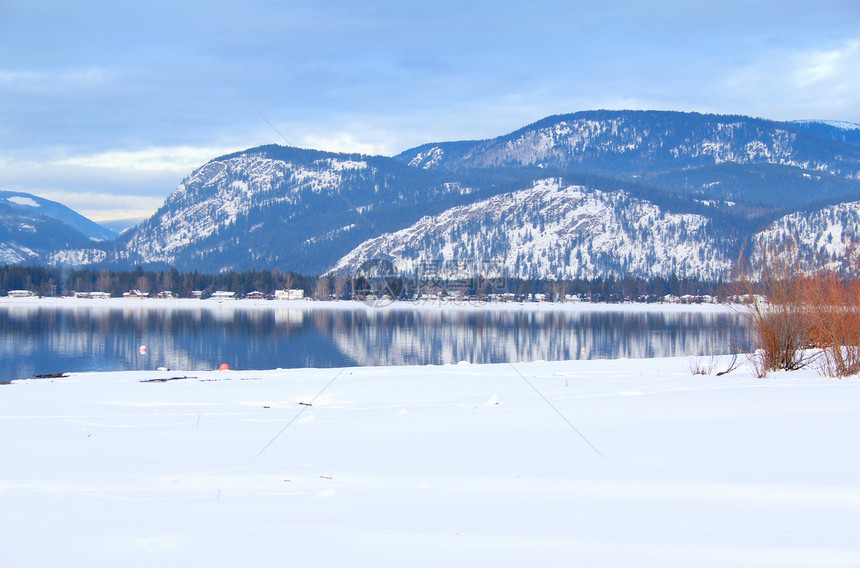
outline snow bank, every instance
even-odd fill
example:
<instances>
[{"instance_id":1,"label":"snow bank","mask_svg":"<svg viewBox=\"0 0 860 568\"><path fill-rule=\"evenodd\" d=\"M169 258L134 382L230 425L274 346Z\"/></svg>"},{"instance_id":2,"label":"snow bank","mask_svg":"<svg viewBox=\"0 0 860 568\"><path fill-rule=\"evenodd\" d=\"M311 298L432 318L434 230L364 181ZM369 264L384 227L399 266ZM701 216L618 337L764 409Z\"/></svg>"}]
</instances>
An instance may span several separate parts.
<instances>
[{"instance_id":1,"label":"snow bank","mask_svg":"<svg viewBox=\"0 0 860 568\"><path fill-rule=\"evenodd\" d=\"M809 371L755 379L747 369L722 377L690 375L688 358L481 365L251 371L87 373L51 380L18 381L0 388L0 457L0 567L75 566L523 566L855 566L860 553L855 527L860 507L860 379L830 380Z\"/></svg>"}]
</instances>

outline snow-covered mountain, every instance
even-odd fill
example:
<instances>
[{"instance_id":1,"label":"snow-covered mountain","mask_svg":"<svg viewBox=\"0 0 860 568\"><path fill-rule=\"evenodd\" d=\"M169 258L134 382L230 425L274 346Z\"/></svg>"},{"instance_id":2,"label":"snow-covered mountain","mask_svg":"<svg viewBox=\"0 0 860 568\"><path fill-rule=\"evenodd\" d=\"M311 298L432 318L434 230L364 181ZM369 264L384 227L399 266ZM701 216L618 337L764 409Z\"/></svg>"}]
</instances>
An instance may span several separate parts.
<instances>
[{"instance_id":1,"label":"snow-covered mountain","mask_svg":"<svg viewBox=\"0 0 860 568\"><path fill-rule=\"evenodd\" d=\"M53 250L86 247L115 237L116 235L73 211L62 204L22 192L0 191L0 263L5 264L34 263L42 262Z\"/></svg>"},{"instance_id":2,"label":"snow-covered mountain","mask_svg":"<svg viewBox=\"0 0 860 568\"><path fill-rule=\"evenodd\" d=\"M353 272L372 259L389 258L401 273L415 274L422 264L455 259L475 265L490 259L510 277L541 279L564 278L591 278L610 273L647 277L676 275L715 279L731 267L731 262L715 237L710 220L701 215L670 213L651 203L631 196L624 191L608 192L564 184L559 178L536 181L530 188L493 197L479 202L450 209L438 215L424 217L410 227L366 241L339 261L333 270Z\"/></svg>"},{"instance_id":3,"label":"snow-covered mountain","mask_svg":"<svg viewBox=\"0 0 860 568\"><path fill-rule=\"evenodd\" d=\"M274 159L262 151L231 156L209 162L186 179L152 218L146 221L125 243L127 254L144 263L176 263L184 252L193 249L192 255L202 258L216 251L223 253L231 244L231 238L217 238L239 222L252 221L252 210L269 213L275 209L284 209L285 217L296 216L295 207L303 198L335 193L352 173L365 173L369 168L367 162L359 159L321 158L310 164ZM250 235L266 228L263 218L246 229ZM248 250L253 257L270 251ZM347 208L349 204L332 202L331 206ZM346 225L334 230L349 231L353 228ZM286 244L277 239L271 244Z\"/></svg>"},{"instance_id":4,"label":"snow-covered mountain","mask_svg":"<svg viewBox=\"0 0 860 568\"><path fill-rule=\"evenodd\" d=\"M154 216L120 238L112 252L113 262L124 264L174 265L179 268L212 271L281 267L308 272L319 272L366 239L412 222L428 211L444 210L476 190L437 173L411 168L392 158L332 153L275 146L264 146L215 159L193 172L166 201Z\"/></svg>"},{"instance_id":5,"label":"snow-covered mountain","mask_svg":"<svg viewBox=\"0 0 860 568\"><path fill-rule=\"evenodd\" d=\"M623 179L639 180L669 190L708 199L742 200L769 206L802 205L830 197L860 196L860 147L836 135L847 131L822 123L785 123L747 117L659 111L587 111L574 114L551 116L514 132L491 140L426 144L402 153L398 158L417 168L455 171L463 168L534 167L595 173Z\"/></svg>"},{"instance_id":6,"label":"snow-covered mountain","mask_svg":"<svg viewBox=\"0 0 860 568\"><path fill-rule=\"evenodd\" d=\"M754 236L754 262L758 263L766 250L773 254L782 256L782 260L790 265L797 261L803 266L825 267L839 270L847 268L850 262L856 270L860 255L860 200L830 205L814 211L795 212L778 219Z\"/></svg>"},{"instance_id":7,"label":"snow-covered mountain","mask_svg":"<svg viewBox=\"0 0 860 568\"><path fill-rule=\"evenodd\" d=\"M799 120L788 123L793 126L817 135L834 140L860 145L860 124L845 121L823 120Z\"/></svg>"},{"instance_id":8,"label":"snow-covered mountain","mask_svg":"<svg viewBox=\"0 0 860 568\"><path fill-rule=\"evenodd\" d=\"M815 121L789 123L742 117L654 111L591 111L547 118L497 139L428 144L392 157L332 153L268 145L216 158L191 173L153 216L111 242L55 246L6 254L21 261L78 266L177 268L181 270L217 271L271 268L321 274L336 268L353 269L372 257L392 258L402 270L422 261L492 259L502 262L509 276L541 278L634 274L715 277L725 274L740 245L778 219L803 231L819 230L793 221L830 205L860 200L860 148L847 125Z\"/></svg>"},{"instance_id":9,"label":"snow-covered mountain","mask_svg":"<svg viewBox=\"0 0 860 568\"><path fill-rule=\"evenodd\" d=\"M23 192L0 191L0 206L5 211L14 212L21 215L35 217L42 217L59 221L90 239L94 241L108 241L117 237L116 233L86 218L63 204Z\"/></svg>"},{"instance_id":10,"label":"snow-covered mountain","mask_svg":"<svg viewBox=\"0 0 860 568\"><path fill-rule=\"evenodd\" d=\"M427 144L400 154L399 158L416 167L439 169L454 169L462 167L490 167L533 166L563 169L585 169L592 171L639 173L660 168L697 167L729 162L743 164L779 164L814 171L823 171L846 177L856 177L860 168L860 148L845 147L835 139L829 144L795 124L739 116L653 111L587 111L574 114L551 116L507 135L486 141ZM834 155L833 148L844 148L845 154Z\"/></svg>"}]
</instances>

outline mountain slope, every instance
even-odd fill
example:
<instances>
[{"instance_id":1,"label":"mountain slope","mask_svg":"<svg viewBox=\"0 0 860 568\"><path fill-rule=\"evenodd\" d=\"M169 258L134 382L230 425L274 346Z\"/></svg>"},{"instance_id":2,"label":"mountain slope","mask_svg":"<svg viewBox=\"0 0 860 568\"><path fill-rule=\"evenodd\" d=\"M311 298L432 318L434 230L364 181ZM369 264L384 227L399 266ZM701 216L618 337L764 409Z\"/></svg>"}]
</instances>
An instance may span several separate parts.
<instances>
[{"instance_id":1,"label":"mountain slope","mask_svg":"<svg viewBox=\"0 0 860 568\"><path fill-rule=\"evenodd\" d=\"M6 211L11 211L24 216L42 217L59 221L70 227L93 241L104 241L111 240L117 237L116 233L88 219L62 204L26 193L22 192L0 191L0 203Z\"/></svg>"},{"instance_id":2,"label":"mountain slope","mask_svg":"<svg viewBox=\"0 0 860 568\"><path fill-rule=\"evenodd\" d=\"M853 262L855 268L860 257L860 201L854 201L827 206L817 210L791 213L775 221L756 235L753 240L756 262L761 260L765 250L769 247L791 265L796 262L803 266L825 267L838 270L848 268L848 263Z\"/></svg>"},{"instance_id":3,"label":"mountain slope","mask_svg":"<svg viewBox=\"0 0 860 568\"><path fill-rule=\"evenodd\" d=\"M824 138L790 124L741 116L657 111L585 111L572 114L551 116L506 135L487 141L427 144L400 154L398 158L417 167L444 169L463 167L535 166L612 173L635 173L647 170L677 169L679 159L685 167L711 165L725 162L783 164L855 177L860 169L860 149L841 141Z\"/></svg>"},{"instance_id":4,"label":"mountain slope","mask_svg":"<svg viewBox=\"0 0 860 568\"><path fill-rule=\"evenodd\" d=\"M438 211L472 198L470 194L478 190L450 180L453 176L411 168L391 158L329 153L276 146L265 146L211 160L188 177L153 216L119 240L115 256L126 263L167 264L183 269L216 270L279 267L318 273L361 242L378 234L405 226L429 212Z\"/></svg>"},{"instance_id":5,"label":"mountain slope","mask_svg":"<svg viewBox=\"0 0 860 568\"><path fill-rule=\"evenodd\" d=\"M626 179L637 179L660 186L667 190L703 198L742 200L775 207L798 206L820 200L860 195L860 146L814 132L796 125L746 117L658 111L587 111L549 117L504 136L484 141L426 144L399 154L398 158L415 167L439 170L456 170L461 168L536 167L596 173ZM810 176L816 176L816 190L811 196L803 183Z\"/></svg>"},{"instance_id":6,"label":"mountain slope","mask_svg":"<svg viewBox=\"0 0 860 568\"><path fill-rule=\"evenodd\" d=\"M26 193L18 192L0 191L0 263L7 264L32 263L41 263L53 250L88 247L94 244L93 239L106 236L107 231L61 204ZM79 229L87 231L84 235Z\"/></svg>"},{"instance_id":7,"label":"mountain slope","mask_svg":"<svg viewBox=\"0 0 860 568\"><path fill-rule=\"evenodd\" d=\"M583 277L629 274L716 277L724 273L738 246L775 220L802 210L814 211L839 202L860 200L860 149L847 125L817 122L784 123L746 117L651 111L590 111L550 117L493 140L427 144L393 158L316 151L270 145L218 157L192 172L152 217L109 243L58 244L55 250L8 247L7 257L54 264L131 268L136 265L208 272L271 268L321 274L335 266L351 270L373 256L391 256L404 266L422 261L500 259L511 276L538 278Z\"/></svg>"},{"instance_id":8,"label":"mountain slope","mask_svg":"<svg viewBox=\"0 0 860 568\"><path fill-rule=\"evenodd\" d=\"M610 193L564 184L559 178L537 181L530 188L497 196L472 204L450 209L439 215L425 217L406 229L371 239L344 256L334 267L334 271L353 272L371 259L390 259L400 272L415 273L421 264L435 261L462 262L472 266L489 259L497 266L501 265L508 276L524 278L590 278L602 275L666 276L671 275L716 278L730 267L730 262L714 238L714 231L707 219L701 215L667 213L650 202L634 198L622 191Z\"/></svg>"},{"instance_id":9,"label":"mountain slope","mask_svg":"<svg viewBox=\"0 0 860 568\"><path fill-rule=\"evenodd\" d=\"M788 123L797 128L817 135L826 138L838 141L845 142L860 146L860 124L850 122L840 121L804 120L792 121Z\"/></svg>"}]
</instances>

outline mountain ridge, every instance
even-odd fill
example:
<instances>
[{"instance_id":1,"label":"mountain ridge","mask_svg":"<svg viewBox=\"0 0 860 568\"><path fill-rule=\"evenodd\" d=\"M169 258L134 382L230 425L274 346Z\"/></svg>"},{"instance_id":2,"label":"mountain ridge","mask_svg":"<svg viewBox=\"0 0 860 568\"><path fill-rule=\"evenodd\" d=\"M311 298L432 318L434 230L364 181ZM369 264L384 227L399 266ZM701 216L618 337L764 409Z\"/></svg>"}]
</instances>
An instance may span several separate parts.
<instances>
[{"instance_id":1,"label":"mountain ridge","mask_svg":"<svg viewBox=\"0 0 860 568\"><path fill-rule=\"evenodd\" d=\"M0 191L0 263L9 264L27 264L44 262L56 249L95 246L116 235L63 205L25 192L9 191Z\"/></svg>"},{"instance_id":2,"label":"mountain ridge","mask_svg":"<svg viewBox=\"0 0 860 568\"><path fill-rule=\"evenodd\" d=\"M517 275L539 277L635 273L644 276L675 270L710 278L727 272L727 260L737 255L738 243L755 241L755 235L789 214L809 215L825 206L860 200L860 146L843 134L855 131L819 121L782 122L750 117L667 111L626 111L598 110L549 116L504 135L485 140L426 143L391 157L265 145L219 156L190 172L154 215L112 241L33 254L48 264L131 268L137 265L207 271L275 268L322 275L334 268L355 269L371 250L382 256L381 241L403 258L431 258L452 254L488 258L519 253L520 265L507 268ZM560 210L572 216L577 204L589 202L614 224L586 234L558 220ZM543 247L529 245L512 237L522 232L511 220L546 230ZM608 234L626 245L587 251L586 241L599 241ZM461 243L454 243L448 230L459 214ZM654 224L651 233L629 213L635 210ZM577 273L572 258L589 259ZM531 199L542 206L525 207L518 202ZM687 245L690 259L680 257L682 247ZM426 255L414 254L423 241ZM481 239L492 232L494 243ZM508 221L495 214L505 211Z\"/></svg>"},{"instance_id":3,"label":"mountain ridge","mask_svg":"<svg viewBox=\"0 0 860 568\"><path fill-rule=\"evenodd\" d=\"M715 115L669 111L615 111L601 110L549 116L508 134L482 141L428 143L400 153L396 157L415 167L455 171L460 168L533 166L591 173L631 180L637 179L668 191L706 199L757 200L764 206L784 205L786 195L770 195L762 190L786 186L801 187L808 176L817 176L819 198L845 199L860 195L860 146L798 128L789 123L732 115ZM809 203L808 188L797 188L789 196L791 207ZM725 189L726 177L742 180L740 187Z\"/></svg>"},{"instance_id":4,"label":"mountain ridge","mask_svg":"<svg viewBox=\"0 0 860 568\"><path fill-rule=\"evenodd\" d=\"M112 240L118 236L116 233L87 218L61 203L43 198L26 192L0 190L0 203L8 209L15 209L20 213L35 215L53 219L62 222L91 240L98 241Z\"/></svg>"}]
</instances>

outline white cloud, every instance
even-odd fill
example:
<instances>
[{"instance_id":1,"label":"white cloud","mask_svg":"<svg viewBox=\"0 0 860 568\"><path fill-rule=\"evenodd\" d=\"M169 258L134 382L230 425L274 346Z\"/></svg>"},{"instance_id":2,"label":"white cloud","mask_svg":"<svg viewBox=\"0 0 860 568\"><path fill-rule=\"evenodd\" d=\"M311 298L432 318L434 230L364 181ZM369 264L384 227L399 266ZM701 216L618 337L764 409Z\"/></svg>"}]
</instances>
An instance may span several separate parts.
<instances>
[{"instance_id":1,"label":"white cloud","mask_svg":"<svg viewBox=\"0 0 860 568\"><path fill-rule=\"evenodd\" d=\"M60 166L71 166L109 170L117 170L141 172L177 172L184 175L215 157L234 151L236 149L205 147L175 146L173 147L159 147L128 151L109 151L93 154L74 156L56 160L54 164Z\"/></svg>"},{"instance_id":2,"label":"white cloud","mask_svg":"<svg viewBox=\"0 0 860 568\"><path fill-rule=\"evenodd\" d=\"M47 189L49 190L33 190L29 192L44 198L61 203L90 219L94 221L99 221L128 218L145 218L151 216L163 203L165 199L154 196L130 195L120 195L109 193L87 192L73 192Z\"/></svg>"},{"instance_id":3,"label":"white cloud","mask_svg":"<svg viewBox=\"0 0 860 568\"><path fill-rule=\"evenodd\" d=\"M391 150L391 146L387 141L363 139L353 133L347 132L335 132L326 134L308 134L301 137L299 146L305 148L310 148L333 152L356 153L375 155L387 155Z\"/></svg>"},{"instance_id":4,"label":"white cloud","mask_svg":"<svg viewBox=\"0 0 860 568\"><path fill-rule=\"evenodd\" d=\"M95 221L123 218L139 218L151 216L181 180L197 168L213 158L235 150L234 148L176 146L172 147L154 147L138 150L120 150L68 156L63 150L48 150L44 156L25 158L5 157L1 165L3 173L3 189L26 192L61 203Z\"/></svg>"},{"instance_id":5,"label":"white cloud","mask_svg":"<svg viewBox=\"0 0 860 568\"><path fill-rule=\"evenodd\" d=\"M826 88L822 95L827 96L829 91L833 89L843 92L849 90L856 92L860 82L860 40L854 40L845 43L834 49L826 50L818 50L802 54L797 57L797 70L793 75L793 79L798 86L804 88Z\"/></svg>"},{"instance_id":6,"label":"white cloud","mask_svg":"<svg viewBox=\"0 0 860 568\"><path fill-rule=\"evenodd\" d=\"M802 50L792 49L777 49L759 54L746 65L738 69L733 69L724 79L713 86L716 102L736 112L776 119L796 119L821 118L856 121L860 119L860 39L851 39L828 47Z\"/></svg>"}]
</instances>

